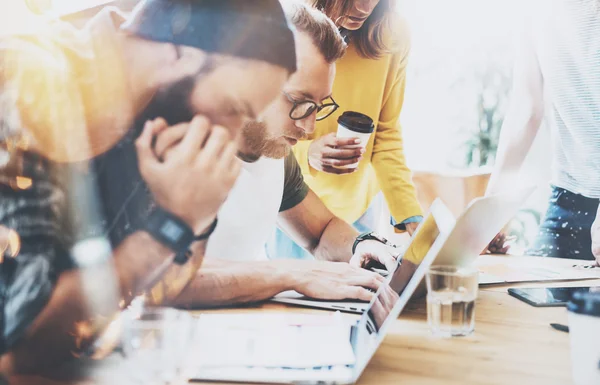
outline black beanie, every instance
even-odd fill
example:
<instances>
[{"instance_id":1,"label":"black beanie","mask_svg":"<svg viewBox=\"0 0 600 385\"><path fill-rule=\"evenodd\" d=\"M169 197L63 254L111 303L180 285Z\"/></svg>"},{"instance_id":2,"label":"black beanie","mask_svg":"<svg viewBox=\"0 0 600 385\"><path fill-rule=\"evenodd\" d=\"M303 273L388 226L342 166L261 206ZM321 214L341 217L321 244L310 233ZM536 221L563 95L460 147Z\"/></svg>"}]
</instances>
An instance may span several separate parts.
<instances>
[{"instance_id":1,"label":"black beanie","mask_svg":"<svg viewBox=\"0 0 600 385\"><path fill-rule=\"evenodd\" d=\"M285 68L291 73L296 72L296 60L294 36L278 0L145 0L136 9L128 22L123 25L123 29L144 39L198 48L206 52L224 54L242 58L261 60Z\"/></svg>"}]
</instances>

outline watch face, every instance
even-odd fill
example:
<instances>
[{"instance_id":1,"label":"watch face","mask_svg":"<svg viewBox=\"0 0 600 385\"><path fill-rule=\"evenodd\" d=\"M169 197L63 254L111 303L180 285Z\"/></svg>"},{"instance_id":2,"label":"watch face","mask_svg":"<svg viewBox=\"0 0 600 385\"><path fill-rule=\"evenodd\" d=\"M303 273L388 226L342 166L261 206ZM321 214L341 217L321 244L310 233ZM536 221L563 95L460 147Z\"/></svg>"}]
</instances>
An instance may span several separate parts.
<instances>
[{"instance_id":1,"label":"watch face","mask_svg":"<svg viewBox=\"0 0 600 385\"><path fill-rule=\"evenodd\" d=\"M184 231L178 224L173 221L167 219L160 228L160 232L166 237L170 239L172 242L177 243L180 239L184 232Z\"/></svg>"}]
</instances>

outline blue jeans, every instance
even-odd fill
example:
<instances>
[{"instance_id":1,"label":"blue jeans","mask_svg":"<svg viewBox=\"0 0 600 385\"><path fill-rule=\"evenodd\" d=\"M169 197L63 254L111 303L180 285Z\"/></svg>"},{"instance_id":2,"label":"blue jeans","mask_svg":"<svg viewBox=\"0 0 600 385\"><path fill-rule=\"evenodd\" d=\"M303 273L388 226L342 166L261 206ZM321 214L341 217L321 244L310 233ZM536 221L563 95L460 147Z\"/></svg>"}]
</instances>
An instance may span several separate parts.
<instances>
[{"instance_id":1,"label":"blue jeans","mask_svg":"<svg viewBox=\"0 0 600 385\"><path fill-rule=\"evenodd\" d=\"M595 260L591 250L591 227L595 219L600 200L585 197L552 185L552 190L548 208L544 219L540 227L538 235L531 249L526 252L526 255L562 258Z\"/></svg>"},{"instance_id":2,"label":"blue jeans","mask_svg":"<svg viewBox=\"0 0 600 385\"><path fill-rule=\"evenodd\" d=\"M269 259L287 258L302 259L313 259L314 257L307 251L298 245L281 230L278 227L266 245L266 252ZM384 199L382 194L378 194L373 200L367 210L358 220L353 223L354 228L361 233L363 233L376 230L383 208Z\"/></svg>"}]
</instances>

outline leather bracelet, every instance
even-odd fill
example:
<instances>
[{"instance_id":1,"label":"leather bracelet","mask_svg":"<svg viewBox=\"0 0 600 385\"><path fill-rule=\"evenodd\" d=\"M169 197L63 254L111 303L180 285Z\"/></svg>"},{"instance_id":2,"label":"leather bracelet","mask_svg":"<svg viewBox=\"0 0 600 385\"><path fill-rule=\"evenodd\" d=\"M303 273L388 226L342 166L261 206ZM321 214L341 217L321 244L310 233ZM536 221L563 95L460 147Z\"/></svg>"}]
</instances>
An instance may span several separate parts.
<instances>
[{"instance_id":1,"label":"leather bracelet","mask_svg":"<svg viewBox=\"0 0 600 385\"><path fill-rule=\"evenodd\" d=\"M202 241L208 239L216 229L218 222L218 218L215 218L215 219L207 230L203 233L194 237L194 241Z\"/></svg>"},{"instance_id":2,"label":"leather bracelet","mask_svg":"<svg viewBox=\"0 0 600 385\"><path fill-rule=\"evenodd\" d=\"M193 237L194 242L199 241L207 240L216 228L219 220L215 218L208 230L201 234ZM193 254L189 249L184 252L179 252L175 254L174 263L180 265L184 265L190 259Z\"/></svg>"}]
</instances>

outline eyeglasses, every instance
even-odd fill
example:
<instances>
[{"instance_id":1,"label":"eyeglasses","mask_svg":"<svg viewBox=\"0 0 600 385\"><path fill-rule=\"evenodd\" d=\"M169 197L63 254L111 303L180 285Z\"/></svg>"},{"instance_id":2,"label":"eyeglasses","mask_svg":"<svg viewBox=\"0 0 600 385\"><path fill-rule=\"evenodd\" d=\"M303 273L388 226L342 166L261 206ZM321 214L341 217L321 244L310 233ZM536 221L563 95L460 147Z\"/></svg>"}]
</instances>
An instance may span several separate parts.
<instances>
[{"instance_id":1,"label":"eyeglasses","mask_svg":"<svg viewBox=\"0 0 600 385\"><path fill-rule=\"evenodd\" d=\"M319 121L323 120L328 117L340 107L330 96L331 102L318 105L316 102L309 100L296 101L288 93L282 92L293 105L288 116L293 120L300 120L306 118L316 111L316 120Z\"/></svg>"}]
</instances>

